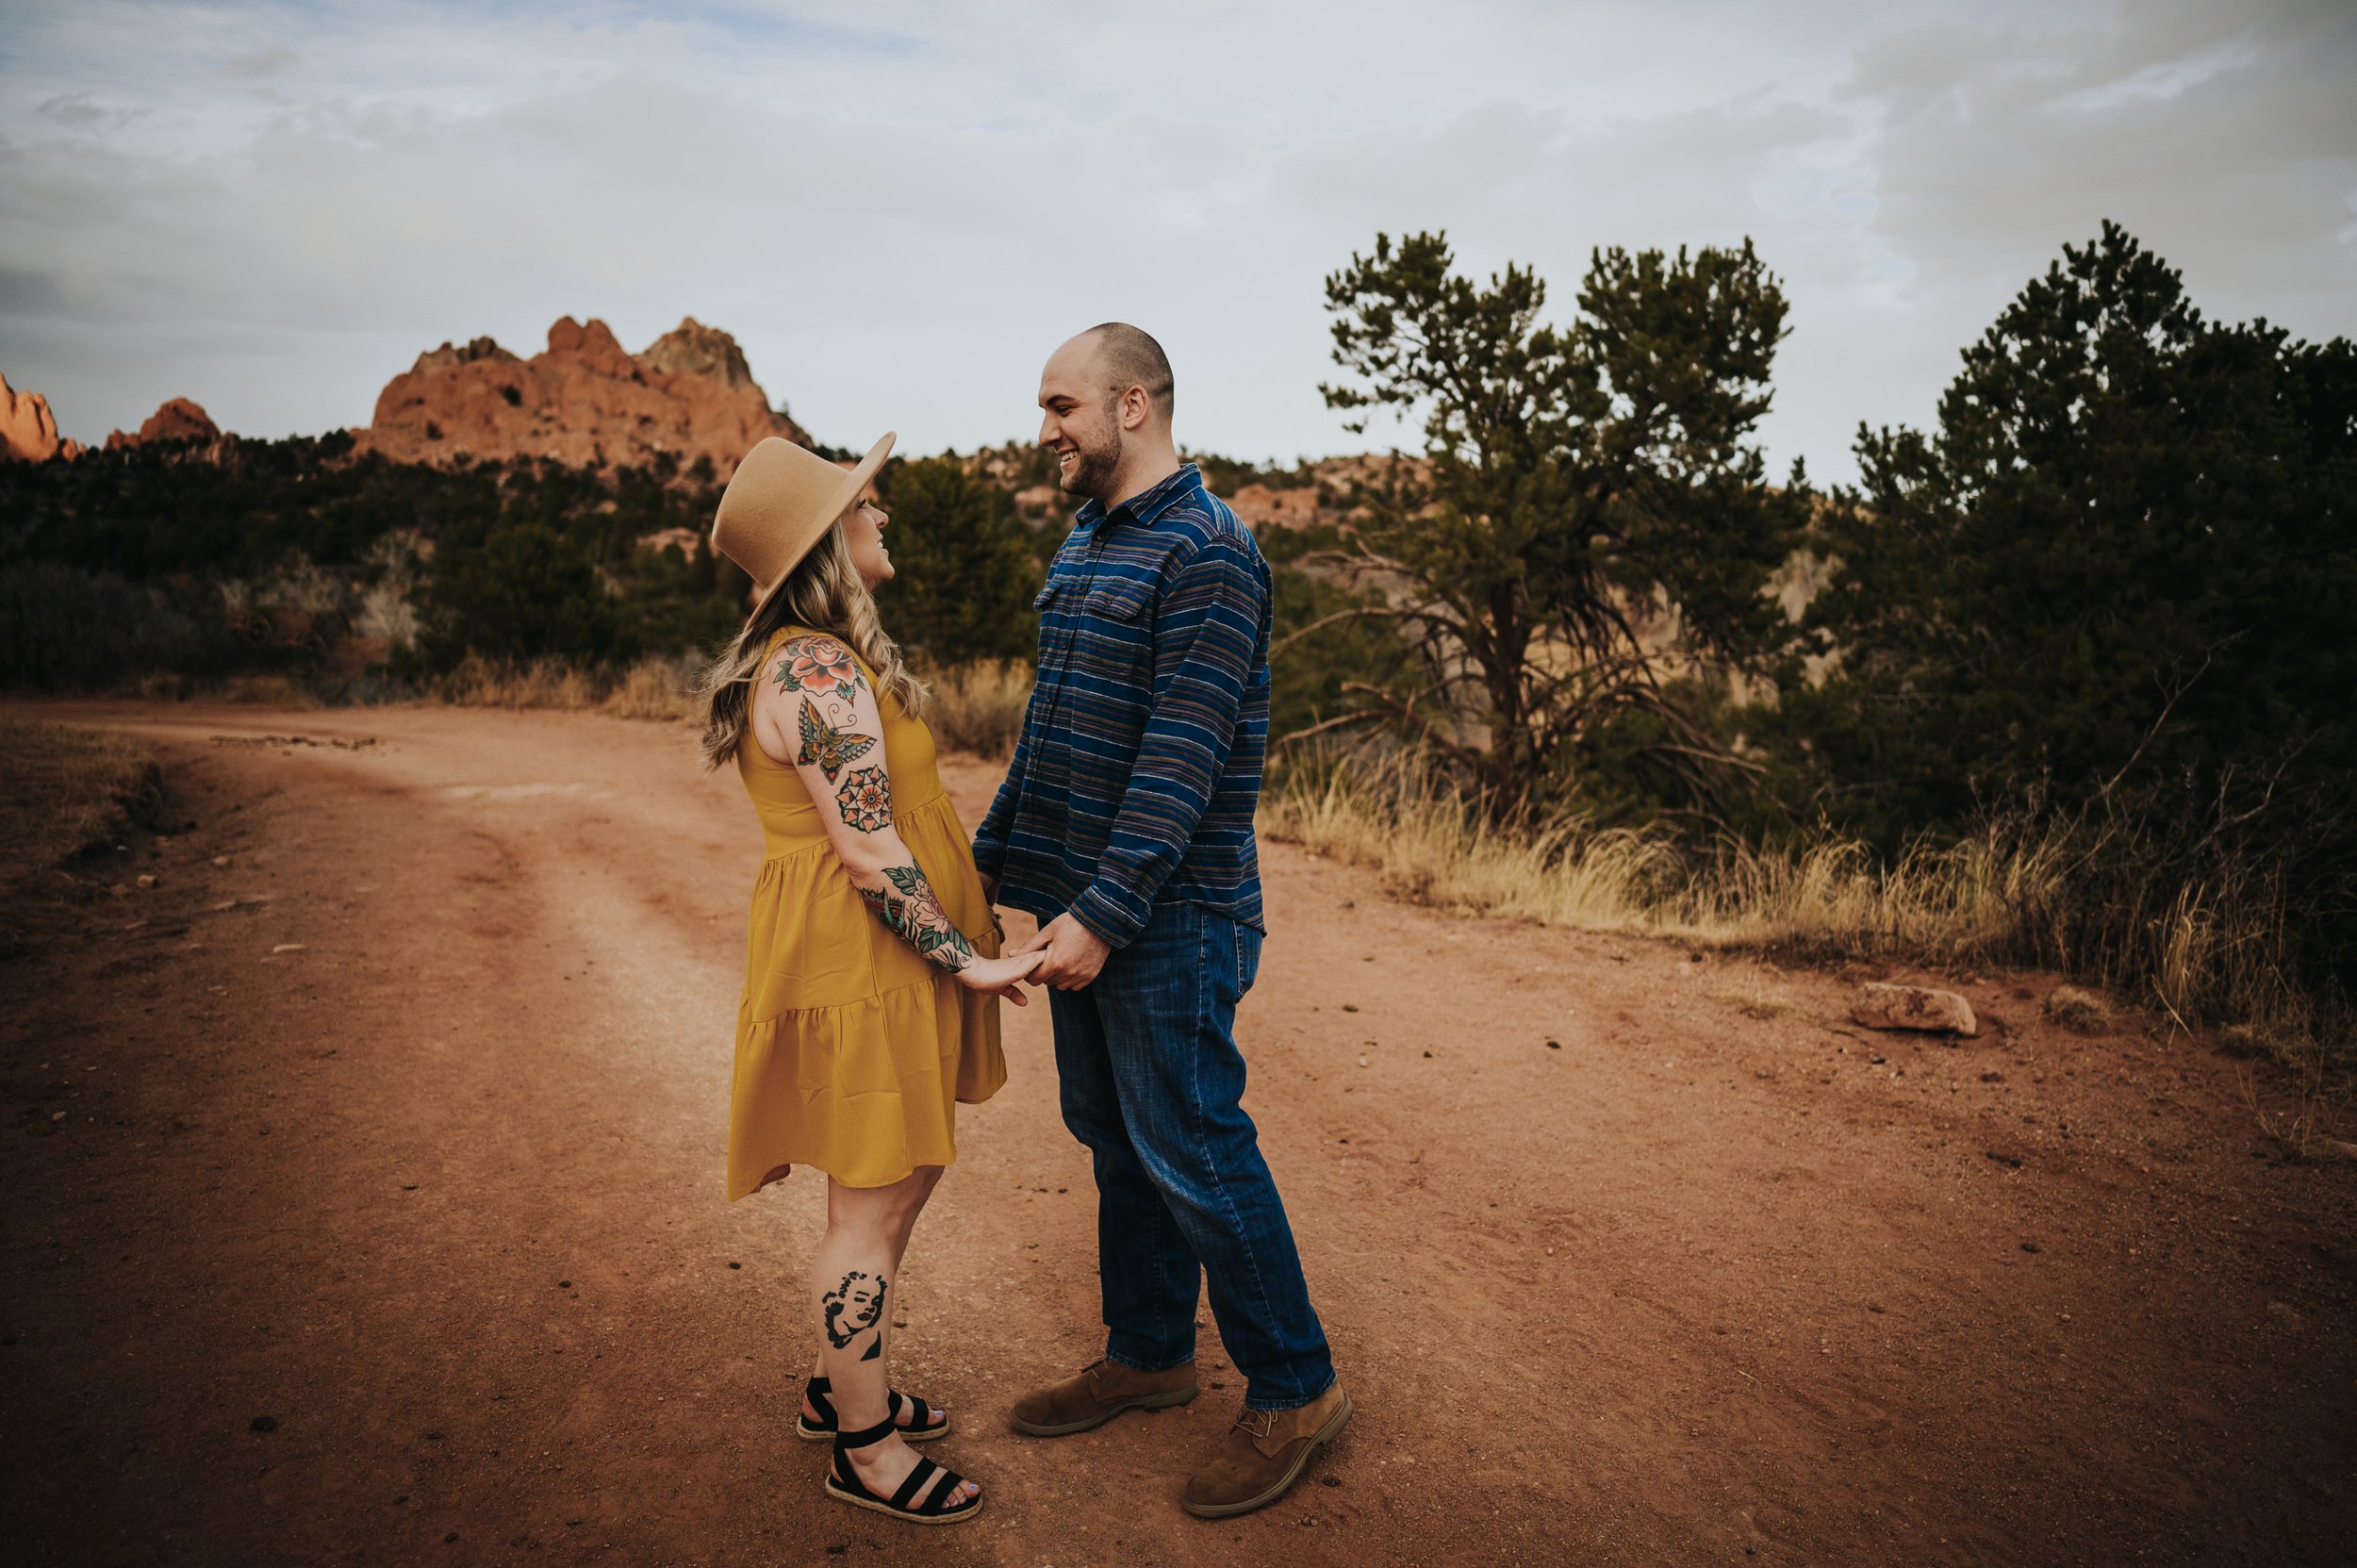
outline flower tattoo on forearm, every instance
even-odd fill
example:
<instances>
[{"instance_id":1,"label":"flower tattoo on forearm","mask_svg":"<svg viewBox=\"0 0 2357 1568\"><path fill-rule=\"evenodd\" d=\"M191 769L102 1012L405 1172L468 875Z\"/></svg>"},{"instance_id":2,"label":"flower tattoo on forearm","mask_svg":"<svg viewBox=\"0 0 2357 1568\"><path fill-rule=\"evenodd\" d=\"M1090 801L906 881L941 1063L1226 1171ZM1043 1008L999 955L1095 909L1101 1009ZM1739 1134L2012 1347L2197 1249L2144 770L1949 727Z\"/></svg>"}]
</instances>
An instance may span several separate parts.
<instances>
[{"instance_id":1,"label":"flower tattoo on forearm","mask_svg":"<svg viewBox=\"0 0 2357 1568\"><path fill-rule=\"evenodd\" d=\"M952 923L921 869L913 863L885 867L881 874L884 884L879 888L854 883L859 894L879 919L922 956L952 974L964 970L977 957L969 939Z\"/></svg>"}]
</instances>

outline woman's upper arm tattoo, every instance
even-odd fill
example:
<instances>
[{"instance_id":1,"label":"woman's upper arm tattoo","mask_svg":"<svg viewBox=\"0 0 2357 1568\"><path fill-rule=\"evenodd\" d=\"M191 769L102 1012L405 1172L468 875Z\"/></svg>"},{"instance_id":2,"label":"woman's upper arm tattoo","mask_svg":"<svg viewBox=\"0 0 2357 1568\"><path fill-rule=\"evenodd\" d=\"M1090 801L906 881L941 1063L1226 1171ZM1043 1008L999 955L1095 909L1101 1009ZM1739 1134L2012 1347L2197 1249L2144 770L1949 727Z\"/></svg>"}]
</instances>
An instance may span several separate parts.
<instances>
[{"instance_id":1,"label":"woman's upper arm tattoo","mask_svg":"<svg viewBox=\"0 0 2357 1568\"><path fill-rule=\"evenodd\" d=\"M819 714L816 703L805 696L801 701L799 715L800 748L797 760L801 766L820 768L829 783L833 783L844 768L868 753L875 745L874 737L835 726Z\"/></svg>"},{"instance_id":2,"label":"woman's upper arm tattoo","mask_svg":"<svg viewBox=\"0 0 2357 1568\"><path fill-rule=\"evenodd\" d=\"M849 649L836 638L819 634L792 637L781 645L772 671L774 682L784 690L800 693L831 703L835 699L850 701L865 688L866 683Z\"/></svg>"},{"instance_id":3,"label":"woman's upper arm tattoo","mask_svg":"<svg viewBox=\"0 0 2357 1568\"><path fill-rule=\"evenodd\" d=\"M891 826L893 821L889 782L882 767L852 767L834 794L845 825L860 833L874 834Z\"/></svg>"},{"instance_id":4,"label":"woman's upper arm tattoo","mask_svg":"<svg viewBox=\"0 0 2357 1568\"><path fill-rule=\"evenodd\" d=\"M847 647L835 637L814 634L792 637L781 645L772 666L772 679L781 690L797 695L799 747L795 759L800 767L817 768L832 785L847 769L877 750L879 736L863 731L859 701L868 692L868 684ZM865 833L889 824L888 790L886 796L880 818L873 808L854 814L852 793L838 793L848 822ZM871 774L881 783L884 769L873 766L854 771L853 780Z\"/></svg>"}]
</instances>

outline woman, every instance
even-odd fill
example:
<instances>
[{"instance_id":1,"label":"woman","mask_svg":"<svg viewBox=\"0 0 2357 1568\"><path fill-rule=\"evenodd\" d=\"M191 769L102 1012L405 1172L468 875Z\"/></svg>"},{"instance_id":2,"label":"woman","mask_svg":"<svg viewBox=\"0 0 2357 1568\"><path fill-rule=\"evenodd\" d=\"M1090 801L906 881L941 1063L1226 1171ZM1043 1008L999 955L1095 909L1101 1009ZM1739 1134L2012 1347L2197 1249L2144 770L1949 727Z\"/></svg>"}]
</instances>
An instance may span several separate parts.
<instances>
[{"instance_id":1,"label":"woman","mask_svg":"<svg viewBox=\"0 0 2357 1568\"><path fill-rule=\"evenodd\" d=\"M980 1488L908 1447L947 1433L948 1412L886 1388L894 1282L914 1225L953 1154L954 1103L985 1099L1005 1081L996 1008L1040 958L1007 959L963 828L938 780L931 736L916 715L925 695L880 624L870 590L893 576L880 507L858 500L894 443L888 433L850 472L782 438L762 440L732 477L717 515L713 545L754 578L756 607L733 645L705 673L704 764L735 763L762 822L768 850L753 894L745 990L737 1023L728 1168L729 1197L744 1197L805 1163L827 1173L828 1227L813 1259L810 1289L822 1337L796 1430L835 1445L825 1491L854 1505L929 1525L964 1520L980 1508Z\"/></svg>"}]
</instances>

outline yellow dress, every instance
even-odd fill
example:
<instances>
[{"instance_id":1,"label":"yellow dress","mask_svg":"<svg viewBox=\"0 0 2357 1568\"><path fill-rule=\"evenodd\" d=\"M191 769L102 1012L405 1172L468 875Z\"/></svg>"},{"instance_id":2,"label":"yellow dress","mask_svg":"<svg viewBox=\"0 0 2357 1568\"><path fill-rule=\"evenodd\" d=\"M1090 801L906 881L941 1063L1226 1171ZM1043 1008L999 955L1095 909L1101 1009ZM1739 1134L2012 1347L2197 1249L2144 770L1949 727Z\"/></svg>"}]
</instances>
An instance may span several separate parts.
<instances>
[{"instance_id":1,"label":"yellow dress","mask_svg":"<svg viewBox=\"0 0 2357 1568\"><path fill-rule=\"evenodd\" d=\"M799 772L766 754L749 732L737 753L740 774L764 828L766 852L751 899L746 982L736 1026L727 1175L729 1199L743 1198L805 1163L853 1187L882 1186L901 1180L921 1165L952 1162L955 1103L986 1099L1006 1081L996 999L969 991L882 924L863 901L833 850ZM941 783L929 729L878 688L895 826L953 922L981 955L997 956L1000 944L971 853L970 839ZM782 639L805 629L786 628L769 644L770 656Z\"/></svg>"}]
</instances>

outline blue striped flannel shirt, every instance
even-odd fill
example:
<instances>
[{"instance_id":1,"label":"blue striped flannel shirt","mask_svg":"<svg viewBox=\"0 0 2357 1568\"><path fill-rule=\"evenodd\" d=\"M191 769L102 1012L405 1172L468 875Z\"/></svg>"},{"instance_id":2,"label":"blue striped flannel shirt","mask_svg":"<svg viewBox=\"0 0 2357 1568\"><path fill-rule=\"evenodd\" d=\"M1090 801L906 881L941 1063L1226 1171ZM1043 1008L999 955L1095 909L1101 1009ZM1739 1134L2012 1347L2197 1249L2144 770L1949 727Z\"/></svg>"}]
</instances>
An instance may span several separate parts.
<instances>
[{"instance_id":1,"label":"blue striped flannel shirt","mask_svg":"<svg viewBox=\"0 0 2357 1568\"><path fill-rule=\"evenodd\" d=\"M1000 901L1047 920L1064 911L1117 949L1129 943L1159 901L1201 903L1260 930L1263 923L1254 829L1270 712L1271 573L1251 535L1190 465L1109 513L1096 501L1082 507L1036 602L1041 614L1039 670L1012 765L973 846L979 870L998 881Z\"/></svg>"}]
</instances>

